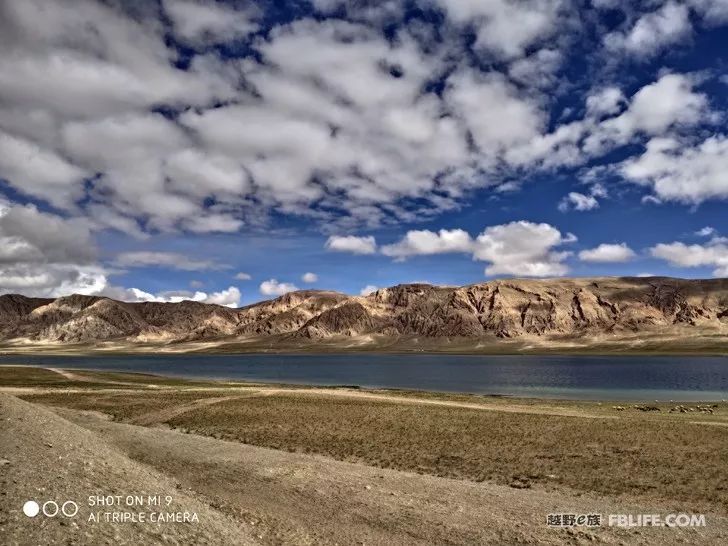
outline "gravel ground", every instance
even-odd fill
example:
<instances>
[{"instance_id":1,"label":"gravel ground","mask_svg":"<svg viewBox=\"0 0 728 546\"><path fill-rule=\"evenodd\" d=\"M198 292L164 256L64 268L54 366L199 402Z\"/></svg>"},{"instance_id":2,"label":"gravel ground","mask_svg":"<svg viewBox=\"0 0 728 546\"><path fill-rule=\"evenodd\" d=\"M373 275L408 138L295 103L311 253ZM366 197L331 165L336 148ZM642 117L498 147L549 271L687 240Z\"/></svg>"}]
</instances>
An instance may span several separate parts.
<instances>
[{"instance_id":1,"label":"gravel ground","mask_svg":"<svg viewBox=\"0 0 728 546\"><path fill-rule=\"evenodd\" d=\"M98 544L256 544L246 525L212 508L189 493L178 489L177 482L154 469L130 459L95 433L76 425L46 409L0 393L0 523L0 543L5 545ZM185 512L196 513L200 523L136 523L88 522L92 510L88 502L89 495L172 495L172 504L163 508L117 506L93 509L94 512L128 511ZM75 501L80 508L74 518L65 517L60 513L54 517L46 517L42 512L31 518L22 513L23 504L32 499L41 504L52 500L60 505L67 500ZM55 509L49 504L47 511L51 514ZM73 505L67 505L67 512L72 513Z\"/></svg>"}]
</instances>

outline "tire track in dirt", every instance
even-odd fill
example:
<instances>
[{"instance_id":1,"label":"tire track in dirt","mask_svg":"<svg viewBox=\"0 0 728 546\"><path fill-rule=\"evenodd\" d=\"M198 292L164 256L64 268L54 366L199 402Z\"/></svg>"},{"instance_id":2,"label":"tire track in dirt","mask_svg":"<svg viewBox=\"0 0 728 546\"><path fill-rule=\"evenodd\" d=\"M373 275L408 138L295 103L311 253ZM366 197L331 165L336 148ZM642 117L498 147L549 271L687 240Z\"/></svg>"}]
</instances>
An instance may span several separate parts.
<instances>
[{"instance_id":1,"label":"tire track in dirt","mask_svg":"<svg viewBox=\"0 0 728 546\"><path fill-rule=\"evenodd\" d=\"M256 393L251 393L247 395L228 396L209 398L203 398L187 403L166 408L137 417L128 421L131 424L143 426L148 426L163 423L190 411L227 401L240 398L254 397Z\"/></svg>"},{"instance_id":2,"label":"tire track in dirt","mask_svg":"<svg viewBox=\"0 0 728 546\"><path fill-rule=\"evenodd\" d=\"M339 390L307 389L298 389L292 390L288 389L262 388L260 393L268 396L273 395L315 394L327 396L342 397L408 404L428 405L501 412L588 418L593 419L618 419L619 416L605 415L570 409L553 407L549 408L514 404L498 404L474 403L445 400L436 400L421 398L372 393Z\"/></svg>"}]
</instances>

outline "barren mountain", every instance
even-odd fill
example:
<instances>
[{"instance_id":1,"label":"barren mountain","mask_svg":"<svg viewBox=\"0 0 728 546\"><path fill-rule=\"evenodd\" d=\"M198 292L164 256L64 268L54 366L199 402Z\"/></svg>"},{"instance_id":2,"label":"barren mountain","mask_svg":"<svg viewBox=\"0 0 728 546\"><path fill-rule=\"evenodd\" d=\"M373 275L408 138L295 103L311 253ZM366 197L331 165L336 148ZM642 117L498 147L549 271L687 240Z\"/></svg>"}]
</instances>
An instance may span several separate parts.
<instances>
[{"instance_id":1,"label":"barren mountain","mask_svg":"<svg viewBox=\"0 0 728 546\"><path fill-rule=\"evenodd\" d=\"M0 295L0 338L7 347L45 344L154 343L182 348L180 342L198 342L241 350L350 349L473 350L594 347L663 349L682 348L723 352L728 346L728 279L690 280L655 278L600 278L528 280L498 280L461 287L442 287L423 284L410 284L381 289L367 296L350 296L336 292L312 290L293 292L278 298L237 309L189 301L178 303L126 303L103 297L74 295L55 299L28 298L17 295Z\"/></svg>"}]
</instances>

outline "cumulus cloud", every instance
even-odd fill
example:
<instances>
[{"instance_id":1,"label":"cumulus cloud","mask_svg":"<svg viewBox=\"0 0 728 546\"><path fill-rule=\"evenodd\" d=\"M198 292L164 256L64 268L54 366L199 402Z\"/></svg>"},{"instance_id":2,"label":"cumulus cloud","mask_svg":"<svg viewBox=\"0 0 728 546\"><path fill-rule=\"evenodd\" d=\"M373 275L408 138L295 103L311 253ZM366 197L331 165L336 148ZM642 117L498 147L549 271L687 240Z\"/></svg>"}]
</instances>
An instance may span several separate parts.
<instances>
[{"instance_id":1,"label":"cumulus cloud","mask_svg":"<svg viewBox=\"0 0 728 546\"><path fill-rule=\"evenodd\" d=\"M728 22L728 3L724 0L688 0L688 2L692 7L702 18L705 23L710 26L716 26Z\"/></svg>"},{"instance_id":2,"label":"cumulus cloud","mask_svg":"<svg viewBox=\"0 0 728 546\"><path fill-rule=\"evenodd\" d=\"M280 296L290 292L297 291L298 287L291 283L280 282L273 278L261 283L259 289L261 294L268 296Z\"/></svg>"},{"instance_id":3,"label":"cumulus cloud","mask_svg":"<svg viewBox=\"0 0 728 546\"><path fill-rule=\"evenodd\" d=\"M341 252L346 252L356 254L374 254L377 249L376 239L372 236L330 236L325 244L325 248L332 251Z\"/></svg>"},{"instance_id":4,"label":"cumulus cloud","mask_svg":"<svg viewBox=\"0 0 728 546\"><path fill-rule=\"evenodd\" d=\"M625 53L641 59L648 59L662 49L685 39L691 35L692 27L689 16L689 10L686 5L672 1L668 1L655 11L644 15L637 19L633 26L627 30L614 32L605 36L604 41L607 48L614 52Z\"/></svg>"},{"instance_id":5,"label":"cumulus cloud","mask_svg":"<svg viewBox=\"0 0 728 546\"><path fill-rule=\"evenodd\" d=\"M166 291L154 294L145 291L137 288L124 288L109 286L97 292L100 295L104 295L111 298L129 302L144 302L177 303L184 301L193 301L219 305L234 308L238 307L241 299L241 293L239 289L233 286L219 292L208 293L201 291L192 292L183 290L177 291Z\"/></svg>"},{"instance_id":6,"label":"cumulus cloud","mask_svg":"<svg viewBox=\"0 0 728 546\"><path fill-rule=\"evenodd\" d=\"M241 292L237 287L231 286L229 288L218 292L214 292L207 295L203 302L230 307L238 307L241 297Z\"/></svg>"},{"instance_id":7,"label":"cumulus cloud","mask_svg":"<svg viewBox=\"0 0 728 546\"><path fill-rule=\"evenodd\" d=\"M599 204L596 198L592 195L587 195L577 192L571 192L562 199L558 206L559 210L565 212L572 208L578 211L585 211L592 210L599 207Z\"/></svg>"},{"instance_id":8,"label":"cumulus cloud","mask_svg":"<svg viewBox=\"0 0 728 546\"><path fill-rule=\"evenodd\" d=\"M597 90L592 94L588 95L586 99L586 109L588 114L594 117L598 117L604 115L613 115L619 112L626 103L626 99L621 89L610 86Z\"/></svg>"},{"instance_id":9,"label":"cumulus cloud","mask_svg":"<svg viewBox=\"0 0 728 546\"><path fill-rule=\"evenodd\" d=\"M407 232L403 239L396 243L383 246L381 250L382 254L392 257L402 259L412 256L421 255L428 255L446 253L467 253L472 251L473 242L469 234L461 229L447 230L443 229L436 233L428 230L417 230Z\"/></svg>"},{"instance_id":10,"label":"cumulus cloud","mask_svg":"<svg viewBox=\"0 0 728 546\"><path fill-rule=\"evenodd\" d=\"M614 90L613 86L593 90L586 100L587 112L584 118L557 126L551 133L537 135L525 144L512 146L505 153L505 158L514 165L533 166L540 163L542 167L554 168L579 165L593 158L601 157L619 147L646 138L661 138L668 134L677 134L694 130L695 126L713 122L717 119L715 113L711 111L706 94L694 90L698 79L688 74L664 73L654 82L643 86L627 100Z\"/></svg>"},{"instance_id":11,"label":"cumulus cloud","mask_svg":"<svg viewBox=\"0 0 728 546\"><path fill-rule=\"evenodd\" d=\"M252 277L250 274L243 272L238 272L234 277L235 279L243 281L247 281L252 279Z\"/></svg>"},{"instance_id":12,"label":"cumulus cloud","mask_svg":"<svg viewBox=\"0 0 728 546\"><path fill-rule=\"evenodd\" d=\"M96 253L88 222L79 218L66 219L50 213L43 212L33 205L0 207L0 239L2 243L0 253L0 261L10 262L47 263L65 263L88 264L94 260Z\"/></svg>"},{"instance_id":13,"label":"cumulus cloud","mask_svg":"<svg viewBox=\"0 0 728 546\"><path fill-rule=\"evenodd\" d=\"M314 283L318 281L318 275L314 273L310 272L308 272L303 275L302 274L301 280L305 283Z\"/></svg>"},{"instance_id":14,"label":"cumulus cloud","mask_svg":"<svg viewBox=\"0 0 728 546\"><path fill-rule=\"evenodd\" d=\"M96 264L96 250L88 222L79 218L64 218L51 213L41 211L33 205L14 205L0 199L0 292L20 292L28 295L43 296L55 296L73 292L78 293L93 293L103 288L107 282L107 274L103 267Z\"/></svg>"},{"instance_id":15,"label":"cumulus cloud","mask_svg":"<svg viewBox=\"0 0 728 546\"><path fill-rule=\"evenodd\" d=\"M702 237L710 237L716 234L716 229L710 226L707 226L695 232L695 235Z\"/></svg>"},{"instance_id":16,"label":"cumulus cloud","mask_svg":"<svg viewBox=\"0 0 728 546\"><path fill-rule=\"evenodd\" d=\"M601 244L594 248L581 251L578 255L581 261L601 263L619 263L628 261L636 256L635 252L624 243L618 244Z\"/></svg>"},{"instance_id":17,"label":"cumulus cloud","mask_svg":"<svg viewBox=\"0 0 728 546\"><path fill-rule=\"evenodd\" d=\"M500 152L506 147L529 141L540 133L543 122L543 116L537 105L525 97L520 96L516 87L510 84L502 76L493 74L482 76L470 70L454 74L448 80L447 98L470 129L476 144L482 153L491 156Z\"/></svg>"},{"instance_id":18,"label":"cumulus cloud","mask_svg":"<svg viewBox=\"0 0 728 546\"><path fill-rule=\"evenodd\" d=\"M687 245L681 242L665 243L658 244L650 249L652 256L666 261L673 266L691 268L703 266L714 267L713 276L722 277L728 276L728 246L723 239L716 239L706 244L702 245L697 244Z\"/></svg>"},{"instance_id":19,"label":"cumulus cloud","mask_svg":"<svg viewBox=\"0 0 728 546\"><path fill-rule=\"evenodd\" d=\"M98 293L108 285L107 273L102 267L90 265L60 264L30 265L26 263L15 263L7 266L0 266L0 293L20 293L28 296L49 297L57 297L75 293L89 295Z\"/></svg>"},{"instance_id":20,"label":"cumulus cloud","mask_svg":"<svg viewBox=\"0 0 728 546\"><path fill-rule=\"evenodd\" d=\"M197 271L223 269L230 267L211 260L196 260L182 254L170 252L148 251L134 251L119 254L113 261L114 265L122 267L161 267L187 271Z\"/></svg>"},{"instance_id":21,"label":"cumulus cloud","mask_svg":"<svg viewBox=\"0 0 728 546\"><path fill-rule=\"evenodd\" d=\"M30 0L21 3L5 4L0 8L0 40L4 53L0 66L0 174L18 192L36 197L64 210L75 210L84 198L96 206L105 206L114 216L152 220L152 226L169 227L185 216L207 216L202 199L169 191L164 185L165 158L185 149L188 139L173 123L147 112L156 106L202 106L217 100L226 100L236 96L234 71L209 55L196 55L186 71L173 66L174 55L165 42L163 27L152 4L135 3L140 12L132 16L121 3L104 3L82 0L70 4ZM86 185L86 178L98 177L95 185ZM119 221L114 227L132 226Z\"/></svg>"},{"instance_id":22,"label":"cumulus cloud","mask_svg":"<svg viewBox=\"0 0 728 546\"><path fill-rule=\"evenodd\" d=\"M537 224L525 221L519 221L489 227L473 239L466 231L458 229L433 232L427 230L409 231L398 243L382 246L382 253L400 260L413 256L449 253L462 253L471 254L474 260L490 262L485 271L485 275L510 275L539 277L565 275L569 269L563 262L571 253L553 249L576 239L572 234L562 237L559 230L546 223Z\"/></svg>"},{"instance_id":23,"label":"cumulus cloud","mask_svg":"<svg viewBox=\"0 0 728 546\"><path fill-rule=\"evenodd\" d=\"M70 208L75 198L79 198L82 194L80 187L73 185L86 175L85 171L81 168L68 162L54 151L45 148L39 144L18 136L11 135L0 130L0 177L9 181L25 193L47 201L52 204L61 208Z\"/></svg>"},{"instance_id":24,"label":"cumulus cloud","mask_svg":"<svg viewBox=\"0 0 728 546\"><path fill-rule=\"evenodd\" d=\"M367 296L373 293L378 290L378 287L374 285L367 285L361 289L360 294L362 296Z\"/></svg>"},{"instance_id":25,"label":"cumulus cloud","mask_svg":"<svg viewBox=\"0 0 728 546\"><path fill-rule=\"evenodd\" d=\"M29 1L2 4L0 36L0 175L17 192L43 200L68 213L89 215L99 227L121 230L139 237L160 231L235 232L272 211L303 216L346 229L429 217L454 208L475 188L502 187L503 175L513 168L578 164L642 135L659 136L671 128L699 123L707 114L707 99L693 90L694 78L671 73L638 91L629 102L612 83L589 96L587 118L549 128L548 100L536 89L550 83L564 56L558 26L575 24L574 11L567 0L489 2L424 0L421 5L444 12L443 40L428 39L427 24L404 24L390 37L380 31L384 21L404 18L402 6L318 1L315 8L325 13L346 13L352 20L303 18L254 33L265 18L253 2L222 3L209 0L182 0L151 3ZM468 30L476 33L475 50L501 65L464 63L462 35ZM680 6L671 2L634 27L668 31L662 21ZM210 52L210 44L233 44L246 39L246 58L221 57ZM172 38L192 48L193 54L180 58ZM443 88L434 93L433 81Z\"/></svg>"},{"instance_id":26,"label":"cumulus cloud","mask_svg":"<svg viewBox=\"0 0 728 546\"><path fill-rule=\"evenodd\" d=\"M199 46L242 38L258 29L258 24L254 21L258 13L252 2L244 10L239 7L232 8L213 0L204 1L196 0L164 0L165 9L171 18L176 34L190 44Z\"/></svg>"},{"instance_id":27,"label":"cumulus cloud","mask_svg":"<svg viewBox=\"0 0 728 546\"><path fill-rule=\"evenodd\" d=\"M500 58L511 58L521 56L529 46L548 38L556 31L558 22L564 15L563 10L568 7L568 3L560 0L529 0L518 2L507 0L494 0L486 2L475 0L435 0L455 24L475 26L476 31L475 47L487 51Z\"/></svg>"},{"instance_id":28,"label":"cumulus cloud","mask_svg":"<svg viewBox=\"0 0 728 546\"><path fill-rule=\"evenodd\" d=\"M421 221L460 207L477 190L519 189L531 175L566 167L580 167L619 148L630 158L611 170L653 192L647 199L695 204L728 196L721 174L726 169L725 136L715 129L720 118L707 99L709 73L681 74L662 70L652 83L634 81L597 69L582 104L572 104L562 112L552 110L568 92L584 89L583 80L572 80L568 46L590 27L570 0L416 0L426 13L439 10L441 17L411 17L401 3L313 0L318 14L284 21L266 16L263 4L246 1L185 0L154 2L24 0L0 3L0 180L18 200L37 202L41 210L54 209L63 225L86 221L90 232L113 229L143 240L161 232L232 233L262 225L275 215L295 215L319 224L327 235ZM617 58L654 56L691 35L691 23L703 27L728 21L722 0L672 0L638 8L621 1L625 21L606 41L607 52ZM30 263L43 263L32 281L35 293L51 290L51 282L86 290L106 284L106 271L89 256L58 257L51 246L41 248L25 235L6 235L1 255L15 269L5 277L18 285ZM441 233L415 235L387 248L392 257L453 251ZM325 243L328 250L366 254L378 251L374 237L334 236ZM604 196L592 190L568 193L563 206L580 210L594 208ZM550 263L540 269L557 272L560 253L550 249L530 263ZM200 260L188 256L193 268L205 269Z\"/></svg>"},{"instance_id":29,"label":"cumulus cloud","mask_svg":"<svg viewBox=\"0 0 728 546\"><path fill-rule=\"evenodd\" d=\"M625 161L620 170L627 180L650 187L658 199L665 201L674 201L697 204L712 198L728 199L728 179L725 175L728 168L728 138L721 136L712 136L693 146L684 146L679 140L672 138L655 138L649 141L645 151L641 156Z\"/></svg>"},{"instance_id":30,"label":"cumulus cloud","mask_svg":"<svg viewBox=\"0 0 728 546\"><path fill-rule=\"evenodd\" d=\"M485 275L510 275L536 277L558 276L565 275L569 269L563 262L571 253L553 250L558 246L575 240L573 236L563 237L559 230L549 224L520 221L486 228L475 240L474 258L491 263L485 270Z\"/></svg>"},{"instance_id":31,"label":"cumulus cloud","mask_svg":"<svg viewBox=\"0 0 728 546\"><path fill-rule=\"evenodd\" d=\"M665 74L656 81L641 88L632 98L627 109L619 115L600 122L584 140L584 150L591 155L601 155L615 146L627 144L636 134L644 134L649 136L662 135L671 127L691 126L707 120L710 116L707 98L704 94L693 91L695 80L689 76L678 74Z\"/></svg>"}]
</instances>

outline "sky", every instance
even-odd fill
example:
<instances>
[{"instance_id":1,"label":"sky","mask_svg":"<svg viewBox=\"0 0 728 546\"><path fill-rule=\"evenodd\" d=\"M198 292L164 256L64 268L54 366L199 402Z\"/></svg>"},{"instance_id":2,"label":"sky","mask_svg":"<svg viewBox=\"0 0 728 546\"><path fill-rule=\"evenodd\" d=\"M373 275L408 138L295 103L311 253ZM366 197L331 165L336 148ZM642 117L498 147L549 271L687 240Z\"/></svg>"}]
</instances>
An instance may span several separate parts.
<instances>
[{"instance_id":1,"label":"sky","mask_svg":"<svg viewBox=\"0 0 728 546\"><path fill-rule=\"evenodd\" d=\"M693 278L728 277L728 131L728 0L462 0L356 1L322 0L275 2L192 0L25 0L0 2L0 292L53 297L75 293L103 295L129 301L201 301L236 307L302 289L330 289L356 295L404 282L461 285L508 277L613 276L660 275Z\"/></svg>"}]
</instances>

